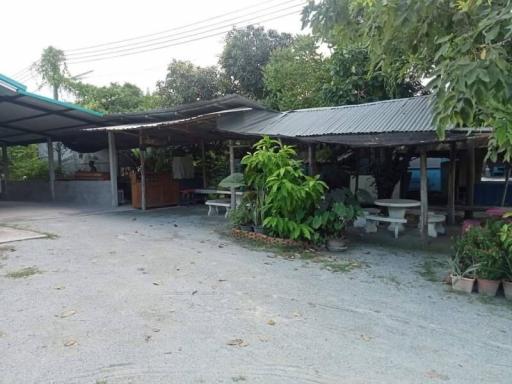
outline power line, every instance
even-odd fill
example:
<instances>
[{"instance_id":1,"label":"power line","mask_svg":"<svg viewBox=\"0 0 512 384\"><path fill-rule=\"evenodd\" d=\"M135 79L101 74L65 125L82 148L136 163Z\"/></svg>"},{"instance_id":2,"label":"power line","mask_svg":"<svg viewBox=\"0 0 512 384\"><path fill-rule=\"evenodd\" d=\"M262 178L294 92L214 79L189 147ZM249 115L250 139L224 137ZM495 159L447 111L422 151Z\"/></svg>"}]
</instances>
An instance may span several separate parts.
<instances>
[{"instance_id":1,"label":"power line","mask_svg":"<svg viewBox=\"0 0 512 384\"><path fill-rule=\"evenodd\" d=\"M98 44L77 48L64 50L71 53L73 52L88 50L95 48L103 47L113 45L130 41L140 40L146 38L168 33L170 32L179 30L205 23L214 19L221 19L226 16L246 11L250 9L262 6L277 1L275 0L266 0L268 1L256 3L246 7L237 9L232 11L197 21L193 23L188 24L176 27L162 31L149 34L142 35L130 38ZM275 6L283 5L291 1L287 1L274 5Z\"/></svg>"},{"instance_id":2,"label":"power line","mask_svg":"<svg viewBox=\"0 0 512 384\"><path fill-rule=\"evenodd\" d=\"M118 50L116 55L112 55L113 52L92 55L74 59L68 61L69 64L76 64L126 56L159 50L169 47L180 45L225 34L231 30L233 26L224 26L222 30L218 32L209 34L202 36L206 31L204 32L193 34L176 39L169 39L168 41L164 41L157 44L149 44L146 46L135 48ZM243 27L253 24L257 24L281 18L290 15L297 14L298 9L293 10L295 11L282 14L272 17L260 20L246 20L245 24L238 26ZM216 31L221 28L215 28ZM187 39L183 41L179 41L179 40ZM154 47L152 48L146 48L148 47Z\"/></svg>"},{"instance_id":3,"label":"power line","mask_svg":"<svg viewBox=\"0 0 512 384\"><path fill-rule=\"evenodd\" d=\"M67 54L66 58L70 60L77 60L109 54L122 52L155 46L173 41L196 36L200 34L211 32L221 29L224 29L228 26L242 22L246 22L252 19L264 17L298 7L302 7L305 1L290 0L285 3L296 3L292 6L286 7L271 11L275 6L258 11L258 12L265 11L267 12L256 16L253 14L248 14L240 16L220 22L217 22L210 25L196 28L183 32L172 35L168 35L131 44L127 44L115 47L103 48L99 50L74 54ZM203 29L207 27L213 27L215 28ZM283 6L285 4L283 3L277 6ZM240 19L240 17L245 17L245 19Z\"/></svg>"}]
</instances>

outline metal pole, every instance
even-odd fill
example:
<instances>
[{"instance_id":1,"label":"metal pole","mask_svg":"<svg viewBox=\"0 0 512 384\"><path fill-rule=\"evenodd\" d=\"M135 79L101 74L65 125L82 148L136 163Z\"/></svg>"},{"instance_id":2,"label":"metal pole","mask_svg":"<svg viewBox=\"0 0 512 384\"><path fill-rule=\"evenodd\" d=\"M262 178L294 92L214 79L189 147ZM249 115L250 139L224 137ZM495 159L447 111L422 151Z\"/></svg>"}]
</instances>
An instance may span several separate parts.
<instances>
[{"instance_id":1,"label":"metal pole","mask_svg":"<svg viewBox=\"0 0 512 384\"><path fill-rule=\"evenodd\" d=\"M231 175L235 173L235 161L234 150L233 141L229 139L229 157L230 173ZM231 195L230 204L230 208L233 209L236 207L236 191L234 187L230 188Z\"/></svg>"},{"instance_id":2,"label":"metal pole","mask_svg":"<svg viewBox=\"0 0 512 384\"><path fill-rule=\"evenodd\" d=\"M420 221L421 235L422 239L426 242L428 234L427 232L428 226L428 189L427 166L427 155L425 149L420 149L420 186L421 208Z\"/></svg>"},{"instance_id":3,"label":"metal pole","mask_svg":"<svg viewBox=\"0 0 512 384\"><path fill-rule=\"evenodd\" d=\"M118 163L116 146L115 135L114 131L108 131L109 160L111 191L112 207L116 207L119 205L118 196Z\"/></svg>"},{"instance_id":4,"label":"metal pole","mask_svg":"<svg viewBox=\"0 0 512 384\"><path fill-rule=\"evenodd\" d=\"M54 156L53 143L51 138L48 138L47 141L48 161L49 179L49 183L51 200L55 202L55 177L54 160Z\"/></svg>"}]
</instances>

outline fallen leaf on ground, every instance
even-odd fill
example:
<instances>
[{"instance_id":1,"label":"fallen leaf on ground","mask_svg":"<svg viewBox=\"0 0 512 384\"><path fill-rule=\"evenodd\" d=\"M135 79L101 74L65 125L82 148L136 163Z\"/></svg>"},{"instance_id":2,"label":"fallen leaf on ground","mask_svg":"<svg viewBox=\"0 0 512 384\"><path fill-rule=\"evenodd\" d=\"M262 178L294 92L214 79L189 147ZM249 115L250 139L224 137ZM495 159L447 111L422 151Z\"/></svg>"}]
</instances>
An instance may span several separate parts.
<instances>
[{"instance_id":1,"label":"fallen leaf on ground","mask_svg":"<svg viewBox=\"0 0 512 384\"><path fill-rule=\"evenodd\" d=\"M271 319L272 320L269 320L268 319L267 324L272 326L276 325L276 322L275 321Z\"/></svg>"},{"instance_id":2,"label":"fallen leaf on ground","mask_svg":"<svg viewBox=\"0 0 512 384\"><path fill-rule=\"evenodd\" d=\"M449 380L449 377L446 375L438 373L436 370L430 370L425 373L425 377L429 378L430 379L436 379L440 380L445 381Z\"/></svg>"},{"instance_id":3,"label":"fallen leaf on ground","mask_svg":"<svg viewBox=\"0 0 512 384\"><path fill-rule=\"evenodd\" d=\"M192 293L192 295L194 295L198 293L197 289L196 291L195 289Z\"/></svg>"},{"instance_id":4,"label":"fallen leaf on ground","mask_svg":"<svg viewBox=\"0 0 512 384\"><path fill-rule=\"evenodd\" d=\"M234 339L227 342L227 345L232 346L246 347L250 344L246 342L242 339Z\"/></svg>"},{"instance_id":5,"label":"fallen leaf on ground","mask_svg":"<svg viewBox=\"0 0 512 384\"><path fill-rule=\"evenodd\" d=\"M161 281L154 281L153 284L154 285L158 286L161 285Z\"/></svg>"},{"instance_id":6,"label":"fallen leaf on ground","mask_svg":"<svg viewBox=\"0 0 512 384\"><path fill-rule=\"evenodd\" d=\"M57 286L53 288L56 290L61 290L65 289L65 286Z\"/></svg>"},{"instance_id":7,"label":"fallen leaf on ground","mask_svg":"<svg viewBox=\"0 0 512 384\"><path fill-rule=\"evenodd\" d=\"M361 337L361 339L368 342L369 341L373 338L372 337L362 334Z\"/></svg>"},{"instance_id":8,"label":"fallen leaf on ground","mask_svg":"<svg viewBox=\"0 0 512 384\"><path fill-rule=\"evenodd\" d=\"M61 318L66 318L72 316L77 313L75 310L67 310L63 312L58 316Z\"/></svg>"},{"instance_id":9,"label":"fallen leaf on ground","mask_svg":"<svg viewBox=\"0 0 512 384\"><path fill-rule=\"evenodd\" d=\"M76 345L78 345L78 342L74 339L70 339L68 340L64 343L65 348L66 347L70 347Z\"/></svg>"}]
</instances>

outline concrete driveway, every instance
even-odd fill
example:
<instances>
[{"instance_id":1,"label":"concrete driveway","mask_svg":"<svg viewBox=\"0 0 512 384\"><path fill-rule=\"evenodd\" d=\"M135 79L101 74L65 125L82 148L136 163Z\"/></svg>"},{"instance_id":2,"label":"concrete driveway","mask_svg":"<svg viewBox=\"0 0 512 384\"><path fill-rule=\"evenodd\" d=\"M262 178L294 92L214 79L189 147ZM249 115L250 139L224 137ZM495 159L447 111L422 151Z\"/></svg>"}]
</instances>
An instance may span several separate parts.
<instances>
[{"instance_id":1,"label":"concrete driveway","mask_svg":"<svg viewBox=\"0 0 512 384\"><path fill-rule=\"evenodd\" d=\"M146 212L134 211L102 212L65 207L28 205L11 208L0 206L1 222L56 235L52 237L2 245L0 259L0 383L108 383L400 383L510 383L512 375L512 307L503 299L483 300L477 295L468 296L454 293L447 286L435 281L442 273L445 256L355 244L337 260L311 259L311 255L277 254L237 243L222 235L225 224L224 218L206 217L204 208L173 208Z\"/></svg>"}]
</instances>

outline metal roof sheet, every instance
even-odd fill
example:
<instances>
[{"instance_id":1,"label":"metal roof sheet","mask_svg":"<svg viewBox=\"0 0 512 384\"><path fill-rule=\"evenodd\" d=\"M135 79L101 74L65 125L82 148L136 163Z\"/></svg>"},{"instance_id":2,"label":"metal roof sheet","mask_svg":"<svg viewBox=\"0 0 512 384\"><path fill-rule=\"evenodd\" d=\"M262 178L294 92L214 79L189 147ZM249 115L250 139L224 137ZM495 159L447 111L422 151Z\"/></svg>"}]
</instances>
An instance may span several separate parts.
<instances>
[{"instance_id":1,"label":"metal roof sheet","mask_svg":"<svg viewBox=\"0 0 512 384\"><path fill-rule=\"evenodd\" d=\"M333 135L390 133L405 132L431 132L435 130L432 120L433 114L430 95L409 98L389 100L385 101L354 105L296 110L276 114L272 119L260 122L242 126L231 125L223 128L232 131L237 131L246 134L267 135L297 137Z\"/></svg>"},{"instance_id":2,"label":"metal roof sheet","mask_svg":"<svg viewBox=\"0 0 512 384\"><path fill-rule=\"evenodd\" d=\"M84 128L96 127L103 124L102 114L73 104L55 100L26 91L25 86L7 77L0 74L0 142L10 145L25 144L45 141L48 137L56 139L61 135L77 132Z\"/></svg>"}]
</instances>

